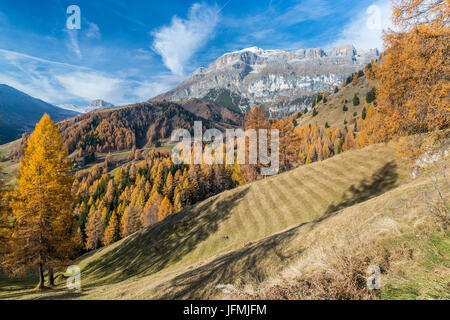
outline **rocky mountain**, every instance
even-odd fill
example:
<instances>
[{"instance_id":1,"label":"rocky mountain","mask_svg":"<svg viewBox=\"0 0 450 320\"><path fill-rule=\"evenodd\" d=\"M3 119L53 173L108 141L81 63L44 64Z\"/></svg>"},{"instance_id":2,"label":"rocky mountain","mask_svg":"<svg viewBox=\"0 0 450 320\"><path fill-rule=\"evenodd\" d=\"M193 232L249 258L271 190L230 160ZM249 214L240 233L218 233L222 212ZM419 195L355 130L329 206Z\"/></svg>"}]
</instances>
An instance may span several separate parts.
<instances>
[{"instance_id":1,"label":"rocky mountain","mask_svg":"<svg viewBox=\"0 0 450 320\"><path fill-rule=\"evenodd\" d=\"M14 88L4 84L0 84L0 144L2 144L19 138L22 133L32 130L44 113L48 113L53 120L57 121L77 115L78 112L71 111L60 108L38 99L32 97Z\"/></svg>"},{"instance_id":2,"label":"rocky mountain","mask_svg":"<svg viewBox=\"0 0 450 320\"><path fill-rule=\"evenodd\" d=\"M114 107L114 105L110 103L100 99L96 99L91 102L89 106L85 108L85 112L89 112L95 110L105 108Z\"/></svg>"},{"instance_id":3,"label":"rocky mountain","mask_svg":"<svg viewBox=\"0 0 450 320\"><path fill-rule=\"evenodd\" d=\"M68 110L76 111L82 113L90 112L98 109L105 108L114 107L114 105L110 103L100 99L96 99L91 102L89 106L85 107L79 107L72 104L60 105L58 106L61 108Z\"/></svg>"},{"instance_id":4,"label":"rocky mountain","mask_svg":"<svg viewBox=\"0 0 450 320\"><path fill-rule=\"evenodd\" d=\"M177 87L153 99L158 100L183 101L193 98L202 98L219 103L224 100L235 101L232 105L242 110L254 104L262 104L268 108L282 104L288 104L290 109L296 109L290 102L302 97L326 90L330 91L336 86L340 86L342 82L348 75L361 69L373 59L377 59L379 55L378 50L358 51L351 45L343 45L327 51L320 48L310 49L304 49L288 52L281 50L264 50L260 48L253 47L225 54L205 68L199 68Z\"/></svg>"}]
</instances>

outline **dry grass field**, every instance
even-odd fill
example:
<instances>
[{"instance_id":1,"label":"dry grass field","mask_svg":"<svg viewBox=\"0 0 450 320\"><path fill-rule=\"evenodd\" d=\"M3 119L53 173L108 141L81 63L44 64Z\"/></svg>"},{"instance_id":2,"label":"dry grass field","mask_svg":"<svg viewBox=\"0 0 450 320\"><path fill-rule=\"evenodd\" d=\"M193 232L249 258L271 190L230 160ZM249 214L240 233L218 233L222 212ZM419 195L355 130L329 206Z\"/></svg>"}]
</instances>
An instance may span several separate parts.
<instances>
[{"instance_id":1,"label":"dry grass field","mask_svg":"<svg viewBox=\"0 0 450 320\"><path fill-rule=\"evenodd\" d=\"M431 190L433 200L436 196L429 176L410 181L410 162L400 158L389 145L375 145L364 149L347 152L327 160L300 167L291 171L225 192L186 209L152 226L111 245L89 253L74 262L81 267L83 290L79 292L67 291L64 286L64 274L59 277L59 287L43 292L33 292L33 276L20 285L10 286L8 281L0 282L0 298L38 298L51 299L70 298L93 299L186 299L230 298L215 286L222 284L231 284L246 294L254 294L260 285L268 287L279 280L335 266L339 258L370 247L374 243L404 241L416 232L426 232L430 213L421 197L425 190ZM399 281L395 275L388 275L394 284ZM441 244L448 249L448 239ZM445 257L448 268L448 251ZM428 241L426 236L419 241Z\"/></svg>"}]
</instances>

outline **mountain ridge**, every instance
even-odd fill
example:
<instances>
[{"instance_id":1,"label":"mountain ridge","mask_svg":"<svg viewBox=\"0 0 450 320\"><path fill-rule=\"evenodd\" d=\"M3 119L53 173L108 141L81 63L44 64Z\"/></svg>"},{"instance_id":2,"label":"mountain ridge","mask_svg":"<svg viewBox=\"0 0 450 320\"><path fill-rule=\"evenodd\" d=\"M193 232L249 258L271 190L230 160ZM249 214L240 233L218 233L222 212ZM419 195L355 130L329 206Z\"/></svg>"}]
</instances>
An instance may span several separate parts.
<instances>
[{"instance_id":1,"label":"mountain ridge","mask_svg":"<svg viewBox=\"0 0 450 320\"><path fill-rule=\"evenodd\" d=\"M379 54L377 48L359 52L353 45L342 45L325 52L322 48L302 49L293 51L273 50L266 50L256 47L252 47L223 54L206 68L201 67L197 69L175 88L150 100L184 101L192 98L204 98L213 89L225 89L244 98L245 103L239 106L241 110L246 110L253 104L275 105L282 101L291 100L323 91L331 91L335 86L339 86L347 76L361 69L368 63L378 58Z\"/></svg>"},{"instance_id":2,"label":"mountain ridge","mask_svg":"<svg viewBox=\"0 0 450 320\"><path fill-rule=\"evenodd\" d=\"M82 107L76 106L72 104L59 105L58 107L62 108L62 109L74 111L81 113L85 113L93 111L98 109L114 107L115 105L104 100L100 99L95 99L88 105L90 106Z\"/></svg>"},{"instance_id":3,"label":"mountain ridge","mask_svg":"<svg viewBox=\"0 0 450 320\"><path fill-rule=\"evenodd\" d=\"M19 138L21 134L33 129L35 125L40 119L44 113L48 113L53 120L57 121L77 115L79 113L58 107L39 99L33 97L23 92L5 84L0 84L0 111L1 115L0 120L0 139L1 143L9 142Z\"/></svg>"}]
</instances>

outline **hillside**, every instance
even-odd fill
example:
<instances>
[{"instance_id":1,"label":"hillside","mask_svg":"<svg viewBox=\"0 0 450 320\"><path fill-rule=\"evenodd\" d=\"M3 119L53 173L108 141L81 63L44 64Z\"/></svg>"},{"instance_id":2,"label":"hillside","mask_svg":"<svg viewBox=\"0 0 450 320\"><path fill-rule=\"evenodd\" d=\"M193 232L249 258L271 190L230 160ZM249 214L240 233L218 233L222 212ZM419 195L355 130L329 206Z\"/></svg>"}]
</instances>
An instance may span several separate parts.
<instances>
[{"instance_id":1,"label":"hillside","mask_svg":"<svg viewBox=\"0 0 450 320\"><path fill-rule=\"evenodd\" d=\"M33 129L35 125L40 119L44 113L48 113L52 118L57 121L77 115L77 112L67 110L57 107L38 99L32 97L18 90L4 84L0 84L0 144L6 143L19 138L22 133Z\"/></svg>"},{"instance_id":2,"label":"hillside","mask_svg":"<svg viewBox=\"0 0 450 320\"><path fill-rule=\"evenodd\" d=\"M315 163L220 194L171 216L159 223L111 245L85 255L77 262L82 268L84 290L80 293L67 293L63 289L54 291L49 295L44 292L41 297L64 298L209 298L221 296L221 292L214 288L219 284L235 284L260 282L276 274L293 263L312 260L321 249L325 252L321 259L327 259L327 248L346 246L353 239L360 241L372 240L382 233L389 239L398 235L399 230L410 230L412 225L420 221L426 213L416 208L425 206L423 202L402 207L404 201L415 201L418 192L429 189L431 185L427 177L409 181L410 163L398 158L391 147L383 145L374 145L361 150L347 152L322 162ZM358 246L356 241L349 246L348 250ZM359 232L361 237L350 236ZM27 298L39 296L33 294ZM370 229L363 228L370 224ZM372 220L374 214L378 219Z\"/></svg>"},{"instance_id":3,"label":"hillside","mask_svg":"<svg viewBox=\"0 0 450 320\"><path fill-rule=\"evenodd\" d=\"M366 94L375 87L375 83L364 76L359 78L356 84L350 83L335 93L334 92L328 95L325 103L322 99L315 107L317 113L315 116L312 109L308 112L296 120L298 126L302 127L311 124L319 124L324 126L327 122L330 127L337 128L344 128L346 124L343 122L346 121L348 126L354 125L355 120L362 117L362 113L366 102ZM359 105L353 105L353 99L356 93L359 100Z\"/></svg>"},{"instance_id":4,"label":"hillside","mask_svg":"<svg viewBox=\"0 0 450 320\"><path fill-rule=\"evenodd\" d=\"M174 103L164 102L148 102L125 106L109 108L104 108L62 121L57 124L63 139L70 153L78 150L80 158L88 158L95 152L103 153L124 151L134 148L143 148L150 147L158 142L167 141L172 131L177 128L192 130L195 121L202 121L204 128L226 128L233 127L242 122L242 116L216 105L202 102L190 102L184 106ZM16 161L23 152L26 142L22 142L10 151L8 158Z\"/></svg>"},{"instance_id":5,"label":"hillside","mask_svg":"<svg viewBox=\"0 0 450 320\"><path fill-rule=\"evenodd\" d=\"M181 103L182 107L188 111L202 118L220 123L224 123L237 126L242 125L244 118L240 111L234 111L231 109L223 106L212 101L208 101L194 98Z\"/></svg>"}]
</instances>

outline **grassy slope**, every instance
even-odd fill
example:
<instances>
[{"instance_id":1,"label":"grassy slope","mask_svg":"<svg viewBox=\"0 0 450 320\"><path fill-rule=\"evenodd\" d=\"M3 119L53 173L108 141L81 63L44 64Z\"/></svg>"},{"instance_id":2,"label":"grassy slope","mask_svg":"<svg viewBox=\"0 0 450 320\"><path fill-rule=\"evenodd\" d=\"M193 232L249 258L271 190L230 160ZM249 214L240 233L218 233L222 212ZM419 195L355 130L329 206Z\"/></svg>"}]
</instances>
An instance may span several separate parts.
<instances>
[{"instance_id":1,"label":"grassy slope","mask_svg":"<svg viewBox=\"0 0 450 320\"><path fill-rule=\"evenodd\" d=\"M2 173L6 173L7 174L2 174L2 178L5 179L7 185L13 185L14 183L14 178L18 171L19 164L18 162L8 161L1 161L0 164L0 169ZM21 139L20 139L1 145L0 146L0 157L7 156L12 148L13 148L18 144L20 143Z\"/></svg>"},{"instance_id":2,"label":"grassy slope","mask_svg":"<svg viewBox=\"0 0 450 320\"><path fill-rule=\"evenodd\" d=\"M322 100L317 104L316 109L318 113L314 118L312 115L312 108L308 113L297 120L298 126L305 126L312 123L324 125L327 121L330 127L339 128L344 128L344 119L348 122L347 127L352 128L350 124L351 120L355 118L354 113L357 113L356 118L361 118L364 103L366 102L366 94L374 85L373 81L368 81L365 77L358 80L356 84L350 84L340 90L336 93L330 94L327 98L328 101L324 104ZM357 92L361 103L357 106L353 106L353 96ZM346 105L348 109L347 111L343 111L343 106ZM348 103L344 103L346 99Z\"/></svg>"},{"instance_id":3,"label":"grassy slope","mask_svg":"<svg viewBox=\"0 0 450 320\"><path fill-rule=\"evenodd\" d=\"M49 293L37 294L24 290L22 297L71 298L209 298L219 294L214 285L221 283L259 282L274 274L299 258L309 245L298 240L300 235L309 239L311 246L316 242L322 242L331 234L342 238L333 221L343 216L342 212L334 218L336 210L357 207L359 203L394 189L408 178L409 164L398 159L392 149L384 145L377 145L360 150L348 152L322 162L309 165L226 192L204 201L164 220L160 223L109 246L83 256L78 263L82 269L83 293L68 293L63 289L53 290ZM3 295L0 288L0 298L12 297L10 291ZM378 200L376 206L383 208L386 200ZM318 234L311 232L317 225L322 231ZM370 209L362 211L367 215L374 211ZM346 214L353 219L355 212Z\"/></svg>"}]
</instances>

